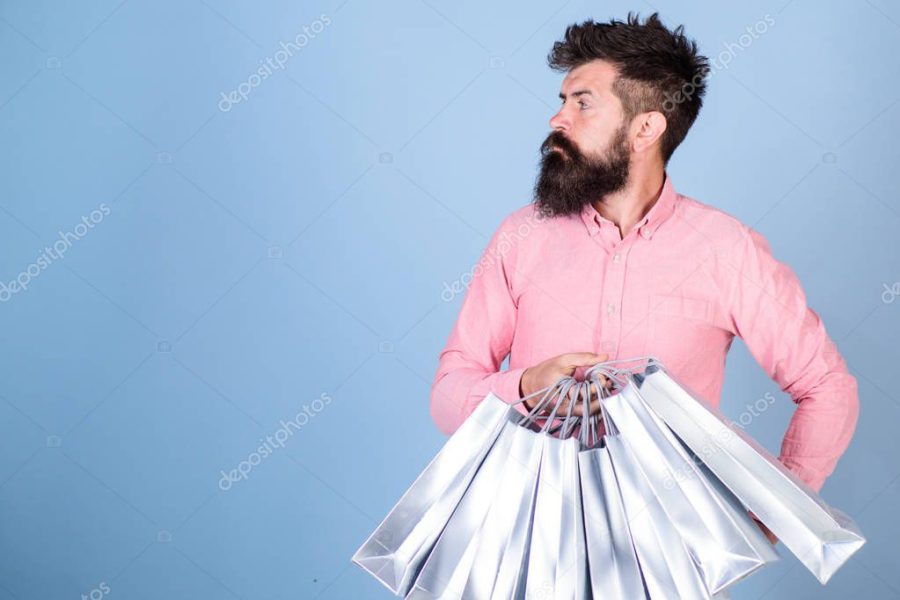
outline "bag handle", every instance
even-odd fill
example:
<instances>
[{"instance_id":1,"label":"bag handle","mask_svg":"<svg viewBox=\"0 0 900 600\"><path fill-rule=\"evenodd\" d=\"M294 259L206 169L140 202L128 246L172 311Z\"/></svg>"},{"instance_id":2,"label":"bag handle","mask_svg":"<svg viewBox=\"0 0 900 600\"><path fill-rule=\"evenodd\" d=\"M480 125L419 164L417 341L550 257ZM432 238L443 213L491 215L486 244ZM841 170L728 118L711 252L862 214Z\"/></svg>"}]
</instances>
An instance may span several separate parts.
<instances>
[{"instance_id":1,"label":"bag handle","mask_svg":"<svg viewBox=\"0 0 900 600\"><path fill-rule=\"evenodd\" d=\"M613 394L606 387L602 385L596 373L592 373L590 378L586 382L587 389L590 389L589 385L594 385L598 390L598 396L600 400L601 410L599 414L590 416L588 419L590 442L588 445L588 433L585 433L582 442L587 446L594 447L599 444L602 437L598 435L597 428L597 423L602 420L604 424L605 433L611 435L618 433L618 431L610 420L607 412L604 407L604 400Z\"/></svg>"},{"instance_id":2,"label":"bag handle","mask_svg":"<svg viewBox=\"0 0 900 600\"><path fill-rule=\"evenodd\" d=\"M650 355L636 357L616 359L609 360L598 363L589 368L585 373L585 379L591 373L595 371L602 371L606 373L611 373L616 376L616 380L622 381L621 373L638 371L637 366L630 369L616 369L614 365L625 363L640 361L645 361L649 365L654 363L663 366L661 361L654 356ZM563 382L567 380L574 380L573 376L564 376L549 386L542 388L515 401L509 404L517 404L536 396L543 394L542 401L546 399L554 390L558 386Z\"/></svg>"},{"instance_id":3,"label":"bag handle","mask_svg":"<svg viewBox=\"0 0 900 600\"><path fill-rule=\"evenodd\" d=\"M653 365L656 365L665 369L664 365L658 358L653 355L647 355L628 358L614 359L598 363L589 368L585 373L584 377L587 379L595 372L600 372L614 380L617 383L628 384L623 375L636 373ZM634 362L645 363L629 367L617 367L615 366Z\"/></svg>"},{"instance_id":4,"label":"bag handle","mask_svg":"<svg viewBox=\"0 0 900 600\"><path fill-rule=\"evenodd\" d=\"M542 433L546 431L555 418L563 397L573 383L577 383L574 378L566 377L560 379L552 385L537 391L522 398L513 404L517 404L529 398L537 395L543 393L541 400L534 406L528 414L519 419L518 424L523 426L533 422L536 426L535 419L546 419L546 423L541 428ZM553 401L553 407L550 415L544 415L540 414L551 401Z\"/></svg>"},{"instance_id":5,"label":"bag handle","mask_svg":"<svg viewBox=\"0 0 900 600\"><path fill-rule=\"evenodd\" d=\"M640 364L631 367L617 366L635 362L645 364L647 369L654 364L665 369L661 361L653 355L608 360L595 364L585 371L584 378L580 381L571 376L562 377L552 384L514 401L511 405L522 403L529 399L541 395L540 399L529 412L518 420L518 424L524 426L532 423L537 426L536 419L546 420L539 431L552 435L560 431L560 437L568 437L579 423L582 429L578 435L583 443L589 435L584 431L589 428L594 443L600 440L596 430L596 423L602 417L607 434L614 435L618 433L617 427L609 420L606 410L602 410L603 399L612 394L599 380L600 373L612 381L621 389L628 384L627 376L643 370ZM601 402L601 411L599 417L590 416L590 385L596 386ZM562 418L562 423L555 427L551 426L566 395L571 389L573 393L566 415ZM574 405L580 399L583 404L583 416L579 417L573 414ZM541 414L550 403L554 406L548 415Z\"/></svg>"}]
</instances>

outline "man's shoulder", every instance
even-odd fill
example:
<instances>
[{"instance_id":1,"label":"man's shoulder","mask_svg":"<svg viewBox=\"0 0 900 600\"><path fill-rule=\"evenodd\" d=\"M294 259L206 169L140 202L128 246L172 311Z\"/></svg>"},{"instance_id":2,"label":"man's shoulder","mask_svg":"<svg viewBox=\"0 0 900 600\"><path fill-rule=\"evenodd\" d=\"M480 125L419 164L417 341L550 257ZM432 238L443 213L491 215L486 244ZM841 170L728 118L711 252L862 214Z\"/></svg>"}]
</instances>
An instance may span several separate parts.
<instances>
[{"instance_id":1,"label":"man's shoulder","mask_svg":"<svg viewBox=\"0 0 900 600\"><path fill-rule=\"evenodd\" d=\"M495 232L494 236L514 236L520 239L528 237L535 238L545 236L560 226L560 218L546 217L541 214L533 201L512 210L502 219Z\"/></svg>"},{"instance_id":2,"label":"man's shoulder","mask_svg":"<svg viewBox=\"0 0 900 600\"><path fill-rule=\"evenodd\" d=\"M746 239L750 234L752 229L735 216L720 208L679 193L679 199L676 210L680 217L711 240L721 243Z\"/></svg>"},{"instance_id":3,"label":"man's shoulder","mask_svg":"<svg viewBox=\"0 0 900 600\"><path fill-rule=\"evenodd\" d=\"M541 213L536 203L532 201L516 208L505 217L501 223L500 228L505 229L524 229L528 228L548 232L561 228L570 227L581 222L581 214L574 214L558 216L547 216Z\"/></svg>"},{"instance_id":4,"label":"man's shoulder","mask_svg":"<svg viewBox=\"0 0 900 600\"><path fill-rule=\"evenodd\" d=\"M530 202L515 209L506 216L502 221L501 226L506 228L513 227L513 228L530 224L535 226L546 223L548 220L539 213L537 206L534 202Z\"/></svg>"}]
</instances>

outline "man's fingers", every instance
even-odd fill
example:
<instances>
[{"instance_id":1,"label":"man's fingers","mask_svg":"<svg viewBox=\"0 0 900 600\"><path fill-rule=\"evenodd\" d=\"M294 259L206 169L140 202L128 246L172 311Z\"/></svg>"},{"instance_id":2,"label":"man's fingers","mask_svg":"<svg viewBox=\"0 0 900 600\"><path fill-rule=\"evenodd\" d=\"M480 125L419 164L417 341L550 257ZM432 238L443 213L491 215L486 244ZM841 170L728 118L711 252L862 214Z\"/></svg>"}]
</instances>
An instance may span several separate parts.
<instances>
[{"instance_id":1,"label":"man's fingers","mask_svg":"<svg viewBox=\"0 0 900 600\"><path fill-rule=\"evenodd\" d=\"M601 384L607 391L611 391L613 389L614 383L613 381L606 378L600 377ZM591 394L592 399L596 398L599 390L594 382L591 382L590 386Z\"/></svg>"},{"instance_id":2,"label":"man's fingers","mask_svg":"<svg viewBox=\"0 0 900 600\"><path fill-rule=\"evenodd\" d=\"M570 414L570 404L571 406L571 416L584 417L586 413L590 415L596 415L602 413L601 399L598 393L597 385L593 382L589 382L586 390L583 385L569 387L559 400L559 404L556 410L556 418L563 418ZM612 382L603 376L598 376L601 383L607 389L612 388ZM554 406L551 404L541 413L546 416L552 412ZM585 410L585 404L588 404L588 411ZM589 394L589 398L585 399L585 394Z\"/></svg>"},{"instance_id":3,"label":"man's fingers","mask_svg":"<svg viewBox=\"0 0 900 600\"><path fill-rule=\"evenodd\" d=\"M584 416L584 402L583 391L579 387L579 392L576 396L575 392L575 388L573 386L572 390L572 398L569 400L575 403L573 409L573 414L580 417Z\"/></svg>"},{"instance_id":4,"label":"man's fingers","mask_svg":"<svg viewBox=\"0 0 900 600\"><path fill-rule=\"evenodd\" d=\"M578 352L565 354L560 356L562 366L566 368L571 373L576 368L582 366L592 366L600 362L603 362L608 359L608 354L599 354L591 352Z\"/></svg>"},{"instance_id":5,"label":"man's fingers","mask_svg":"<svg viewBox=\"0 0 900 600\"><path fill-rule=\"evenodd\" d=\"M557 417L564 417L569 414L571 404L571 415L580 417L584 415L584 389L576 389L576 386L572 386L565 393L557 411Z\"/></svg>"},{"instance_id":6,"label":"man's fingers","mask_svg":"<svg viewBox=\"0 0 900 600\"><path fill-rule=\"evenodd\" d=\"M601 409L601 401L597 393L595 384L589 382L587 391L589 395L586 402L583 396L579 404L579 416L594 415L599 413Z\"/></svg>"}]
</instances>

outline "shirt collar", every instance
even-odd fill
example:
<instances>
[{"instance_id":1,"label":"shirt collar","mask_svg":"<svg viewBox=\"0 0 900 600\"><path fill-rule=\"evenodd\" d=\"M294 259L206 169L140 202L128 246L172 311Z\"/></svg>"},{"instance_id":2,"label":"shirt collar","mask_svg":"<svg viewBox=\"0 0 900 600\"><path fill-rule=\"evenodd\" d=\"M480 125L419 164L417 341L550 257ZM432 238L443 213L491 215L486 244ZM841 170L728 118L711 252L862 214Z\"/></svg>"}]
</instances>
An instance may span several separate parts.
<instances>
[{"instance_id":1,"label":"shirt collar","mask_svg":"<svg viewBox=\"0 0 900 600\"><path fill-rule=\"evenodd\" d=\"M649 240L658 228L674 211L677 195L670 177L665 173L663 187L657 200L642 220L635 225L640 235ZM615 227L614 223L600 215L591 203L586 203L582 210L581 215L590 235L595 235L599 232L601 227Z\"/></svg>"}]
</instances>

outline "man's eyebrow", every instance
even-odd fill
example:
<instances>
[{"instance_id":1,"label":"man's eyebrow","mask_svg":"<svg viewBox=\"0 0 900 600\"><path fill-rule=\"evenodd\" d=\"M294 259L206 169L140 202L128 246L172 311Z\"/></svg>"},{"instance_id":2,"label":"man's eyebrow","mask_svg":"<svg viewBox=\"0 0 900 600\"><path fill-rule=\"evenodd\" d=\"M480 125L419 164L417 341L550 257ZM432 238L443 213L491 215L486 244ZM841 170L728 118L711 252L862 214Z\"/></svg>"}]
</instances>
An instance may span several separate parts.
<instances>
[{"instance_id":1,"label":"man's eyebrow","mask_svg":"<svg viewBox=\"0 0 900 600\"><path fill-rule=\"evenodd\" d=\"M583 90L577 90L571 93L572 96L576 96L585 95L594 96L593 92L584 88ZM560 92L559 97L560 99L565 100L567 95Z\"/></svg>"}]
</instances>

